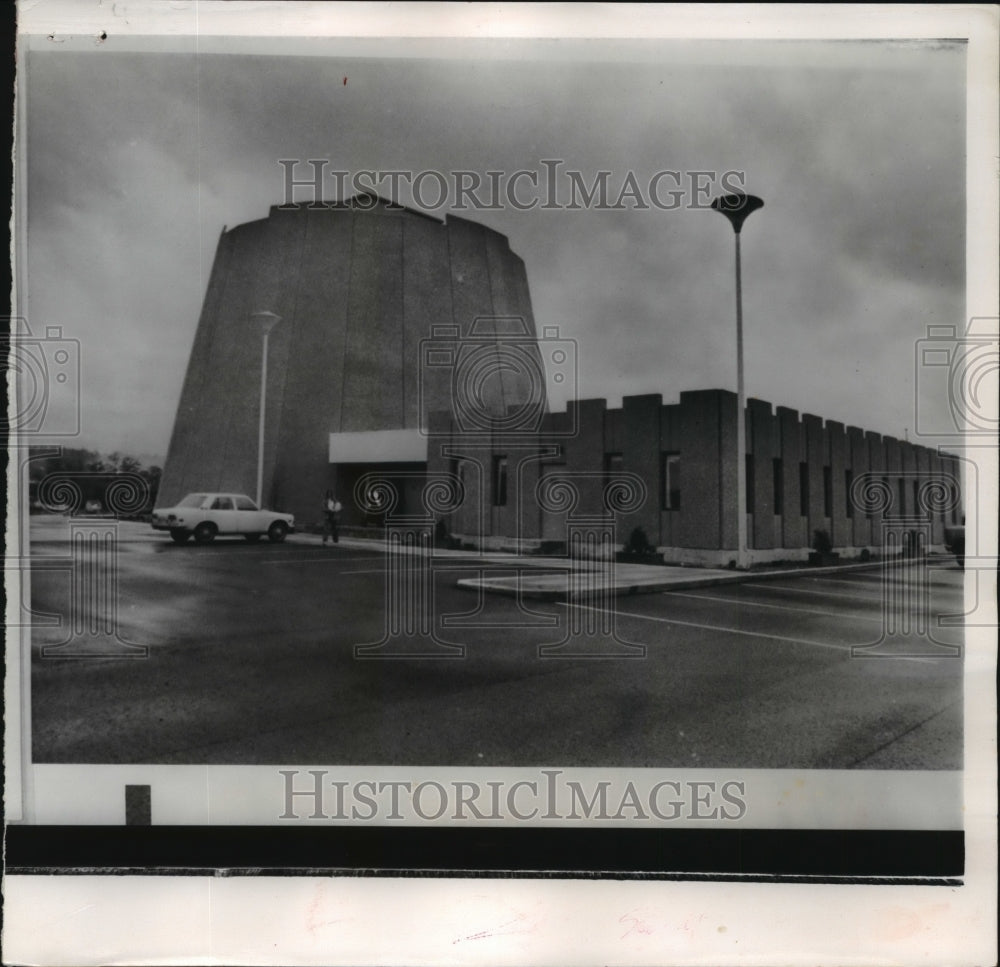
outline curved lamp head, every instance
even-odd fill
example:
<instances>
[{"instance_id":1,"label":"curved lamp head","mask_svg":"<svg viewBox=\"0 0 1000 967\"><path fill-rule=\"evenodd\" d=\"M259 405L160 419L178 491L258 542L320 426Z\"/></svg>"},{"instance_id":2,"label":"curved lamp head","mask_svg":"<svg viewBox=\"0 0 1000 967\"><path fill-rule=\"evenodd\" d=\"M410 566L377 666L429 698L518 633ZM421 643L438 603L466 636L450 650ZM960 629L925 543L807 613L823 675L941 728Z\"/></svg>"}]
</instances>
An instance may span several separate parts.
<instances>
[{"instance_id":1,"label":"curved lamp head","mask_svg":"<svg viewBox=\"0 0 1000 967\"><path fill-rule=\"evenodd\" d=\"M711 208L719 212L729 219L736 234L740 233L743 223L750 214L764 206L763 200L756 196L739 193L733 193L716 198L711 204Z\"/></svg>"},{"instance_id":2,"label":"curved lamp head","mask_svg":"<svg viewBox=\"0 0 1000 967\"><path fill-rule=\"evenodd\" d=\"M281 317L274 313L267 311L258 311L250 314L250 319L259 325L263 334L267 335L281 321Z\"/></svg>"}]
</instances>

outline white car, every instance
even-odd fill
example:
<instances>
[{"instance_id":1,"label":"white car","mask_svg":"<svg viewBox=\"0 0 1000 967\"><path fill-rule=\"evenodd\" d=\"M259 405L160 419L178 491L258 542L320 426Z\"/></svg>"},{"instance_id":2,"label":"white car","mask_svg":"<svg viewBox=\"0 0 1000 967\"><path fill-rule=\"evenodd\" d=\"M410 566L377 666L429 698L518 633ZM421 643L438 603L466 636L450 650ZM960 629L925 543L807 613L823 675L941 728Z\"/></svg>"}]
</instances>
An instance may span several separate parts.
<instances>
[{"instance_id":1,"label":"white car","mask_svg":"<svg viewBox=\"0 0 1000 967\"><path fill-rule=\"evenodd\" d=\"M265 534L272 543L283 542L288 534L294 532L294 517L290 514L260 510L252 499L242 493L190 493L174 507L154 509L151 521L153 529L169 531L171 537L176 543L183 544L192 536L198 544L210 543L216 536L241 535L249 542L256 542Z\"/></svg>"}]
</instances>

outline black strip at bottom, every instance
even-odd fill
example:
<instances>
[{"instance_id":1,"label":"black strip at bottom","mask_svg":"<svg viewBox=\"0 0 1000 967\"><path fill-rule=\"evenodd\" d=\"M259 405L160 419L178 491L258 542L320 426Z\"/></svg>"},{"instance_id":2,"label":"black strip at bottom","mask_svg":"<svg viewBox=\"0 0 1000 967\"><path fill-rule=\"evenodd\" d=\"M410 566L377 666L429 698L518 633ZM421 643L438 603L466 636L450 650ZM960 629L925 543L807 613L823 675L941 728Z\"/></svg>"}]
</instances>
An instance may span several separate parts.
<instances>
[{"instance_id":1,"label":"black strip at bottom","mask_svg":"<svg viewBox=\"0 0 1000 967\"><path fill-rule=\"evenodd\" d=\"M93 826L83 827L12 825L6 829L6 873L85 870L92 873L143 869L153 872L280 872L403 875L410 873L459 876L506 875L637 877L677 877L685 874L783 877L956 879L964 874L964 835L963 831L706 829L494 828L469 829L406 827L242 827Z\"/></svg>"}]
</instances>

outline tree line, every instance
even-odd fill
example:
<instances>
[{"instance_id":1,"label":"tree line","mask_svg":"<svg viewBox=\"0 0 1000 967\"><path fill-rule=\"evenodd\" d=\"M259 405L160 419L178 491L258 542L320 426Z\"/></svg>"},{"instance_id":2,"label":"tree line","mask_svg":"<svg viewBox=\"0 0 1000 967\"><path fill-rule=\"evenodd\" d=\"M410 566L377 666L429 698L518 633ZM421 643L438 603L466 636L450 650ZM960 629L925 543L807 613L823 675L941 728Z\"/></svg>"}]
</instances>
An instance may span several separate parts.
<instances>
[{"instance_id":1,"label":"tree line","mask_svg":"<svg viewBox=\"0 0 1000 967\"><path fill-rule=\"evenodd\" d=\"M50 448L31 448L29 466L29 505L32 512L101 512L123 517L141 516L150 512L155 504L163 468L155 464L146 466L137 457L117 451L104 454L93 450L62 447L57 453Z\"/></svg>"}]
</instances>

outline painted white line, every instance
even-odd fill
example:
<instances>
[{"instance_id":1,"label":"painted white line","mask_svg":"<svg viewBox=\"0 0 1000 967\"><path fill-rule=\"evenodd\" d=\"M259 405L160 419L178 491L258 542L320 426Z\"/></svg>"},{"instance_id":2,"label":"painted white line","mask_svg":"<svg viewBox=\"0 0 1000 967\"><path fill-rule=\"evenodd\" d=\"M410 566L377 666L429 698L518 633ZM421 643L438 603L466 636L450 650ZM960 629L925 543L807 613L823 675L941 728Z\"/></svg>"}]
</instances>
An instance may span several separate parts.
<instances>
[{"instance_id":1,"label":"painted white line","mask_svg":"<svg viewBox=\"0 0 1000 967\"><path fill-rule=\"evenodd\" d=\"M325 556L320 552L310 557L298 557L294 558L288 557L265 559L261 560L260 564L271 565L280 565L302 563L339 563L343 564L366 563L385 560L385 557L362 558L352 558L337 556Z\"/></svg>"},{"instance_id":2,"label":"painted white line","mask_svg":"<svg viewBox=\"0 0 1000 967\"><path fill-rule=\"evenodd\" d=\"M383 567L374 569L359 569L338 571L336 575L376 574L380 574L384 575L388 573L388 567ZM297 562L300 563L323 563L321 564L332 563L349 564L349 561L320 561L316 562ZM409 567L397 570L405 571L415 571L421 568Z\"/></svg>"},{"instance_id":3,"label":"painted white line","mask_svg":"<svg viewBox=\"0 0 1000 967\"><path fill-rule=\"evenodd\" d=\"M849 655L854 647L865 647L864 643L840 645L812 640L801 639L735 628L705 624L636 613L615 611L618 616L652 621L732 634L778 641L788 643L835 650ZM607 609L570 602L557 602L563 606L602 612ZM912 656L884 656L893 660L903 660L924 663L932 662L935 660Z\"/></svg>"},{"instance_id":4,"label":"painted white line","mask_svg":"<svg viewBox=\"0 0 1000 967\"><path fill-rule=\"evenodd\" d=\"M877 583L889 584L895 587L918 586L918 581L907 581L890 574L888 582L883 575L865 574L862 580L856 580L814 577L808 579L812 581L857 587L870 586ZM961 586L943 582L931 583L931 587L938 589L947 589L951 588L957 591L962 591Z\"/></svg>"},{"instance_id":5,"label":"painted white line","mask_svg":"<svg viewBox=\"0 0 1000 967\"><path fill-rule=\"evenodd\" d=\"M368 574L377 573L384 574L388 572L389 568L387 566L379 569L354 570L339 572L345 574ZM416 566L393 570L414 571L423 569L420 565ZM432 568L434 573L445 570L454 570L454 568ZM511 578L512 581L518 579Z\"/></svg>"},{"instance_id":6,"label":"painted white line","mask_svg":"<svg viewBox=\"0 0 1000 967\"><path fill-rule=\"evenodd\" d=\"M667 591L661 592L667 595L733 604L744 606L771 609L799 613L831 617L843 620L852 620L873 622L881 624L883 619L869 616L864 616L810 609L752 601L745 599L735 599L699 594L695 592Z\"/></svg>"},{"instance_id":7,"label":"painted white line","mask_svg":"<svg viewBox=\"0 0 1000 967\"><path fill-rule=\"evenodd\" d=\"M852 585L866 582L871 583L877 581L882 581L887 578L901 583L905 582L909 574L891 570L886 572L882 572L878 570L871 570L862 572L856 572L855 579L814 576L804 576L809 580Z\"/></svg>"},{"instance_id":8,"label":"painted white line","mask_svg":"<svg viewBox=\"0 0 1000 967\"><path fill-rule=\"evenodd\" d=\"M867 601L876 602L880 600L882 596L860 595L855 595L830 591L825 591L801 588L796 588L778 585L771 582L764 584L745 582L740 586L751 588L766 590L786 591L792 593L830 596L849 599L856 601Z\"/></svg>"}]
</instances>

